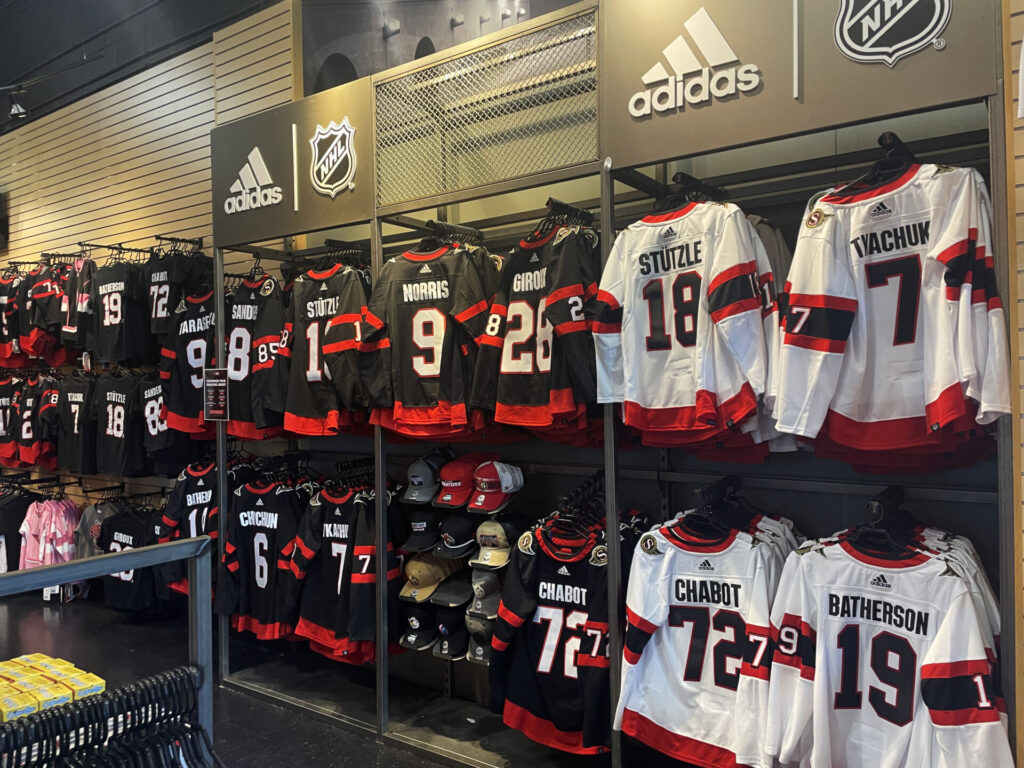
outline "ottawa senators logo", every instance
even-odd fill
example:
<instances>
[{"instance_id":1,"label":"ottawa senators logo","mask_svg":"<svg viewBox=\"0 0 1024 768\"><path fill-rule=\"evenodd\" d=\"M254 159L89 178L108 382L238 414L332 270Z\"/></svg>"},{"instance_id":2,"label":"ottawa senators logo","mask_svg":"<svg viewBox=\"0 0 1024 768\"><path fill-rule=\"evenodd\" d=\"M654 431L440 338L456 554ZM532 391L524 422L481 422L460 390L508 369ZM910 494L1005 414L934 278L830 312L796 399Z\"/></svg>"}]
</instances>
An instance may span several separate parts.
<instances>
[{"instance_id":1,"label":"ottawa senators logo","mask_svg":"<svg viewBox=\"0 0 1024 768\"><path fill-rule=\"evenodd\" d=\"M805 223L807 228L815 228L825 223L827 219L832 217L834 214L827 214L820 209L816 208L811 213Z\"/></svg>"},{"instance_id":2,"label":"ottawa senators logo","mask_svg":"<svg viewBox=\"0 0 1024 768\"><path fill-rule=\"evenodd\" d=\"M534 554L533 547L533 537L531 532L527 531L520 536L518 543L518 548L522 553L532 555Z\"/></svg>"}]
</instances>

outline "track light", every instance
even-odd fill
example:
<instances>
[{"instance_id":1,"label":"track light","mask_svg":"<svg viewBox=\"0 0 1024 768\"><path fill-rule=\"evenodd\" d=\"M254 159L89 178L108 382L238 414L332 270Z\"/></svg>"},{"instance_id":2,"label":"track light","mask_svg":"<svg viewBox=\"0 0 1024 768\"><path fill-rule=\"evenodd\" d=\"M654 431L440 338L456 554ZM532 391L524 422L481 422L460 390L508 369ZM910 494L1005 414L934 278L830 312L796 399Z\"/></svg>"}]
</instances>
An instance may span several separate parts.
<instances>
[{"instance_id":1,"label":"track light","mask_svg":"<svg viewBox=\"0 0 1024 768\"><path fill-rule=\"evenodd\" d=\"M501 17L503 21L508 19L512 16L512 11L508 6L501 8Z\"/></svg>"},{"instance_id":2,"label":"track light","mask_svg":"<svg viewBox=\"0 0 1024 768\"><path fill-rule=\"evenodd\" d=\"M400 21L395 17L385 19L385 22L383 26L383 37L387 39L400 33L401 29Z\"/></svg>"},{"instance_id":3,"label":"track light","mask_svg":"<svg viewBox=\"0 0 1024 768\"><path fill-rule=\"evenodd\" d=\"M453 13L450 19L450 25L452 29L454 29L465 24L465 17L463 13Z\"/></svg>"},{"instance_id":4,"label":"track light","mask_svg":"<svg viewBox=\"0 0 1024 768\"><path fill-rule=\"evenodd\" d=\"M27 118L29 115L28 111L19 103L17 93L12 93L8 95L11 105L9 114L9 118L13 121Z\"/></svg>"},{"instance_id":5,"label":"track light","mask_svg":"<svg viewBox=\"0 0 1024 768\"><path fill-rule=\"evenodd\" d=\"M517 16L521 18L526 16L527 12L526 8L522 7L523 6L518 6L516 10Z\"/></svg>"}]
</instances>

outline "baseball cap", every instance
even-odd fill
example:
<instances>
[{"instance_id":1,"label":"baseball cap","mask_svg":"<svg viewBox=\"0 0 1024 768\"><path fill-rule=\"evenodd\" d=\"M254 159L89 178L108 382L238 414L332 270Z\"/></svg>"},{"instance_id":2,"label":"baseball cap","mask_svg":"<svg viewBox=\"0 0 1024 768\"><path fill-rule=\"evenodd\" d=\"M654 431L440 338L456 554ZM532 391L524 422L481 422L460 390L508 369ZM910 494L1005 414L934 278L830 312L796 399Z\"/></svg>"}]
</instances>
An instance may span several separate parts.
<instances>
[{"instance_id":1,"label":"baseball cap","mask_svg":"<svg viewBox=\"0 0 1024 768\"><path fill-rule=\"evenodd\" d=\"M410 522L411 534L401 548L407 551L419 552L431 550L439 541L439 534L440 516L435 510L428 508L417 509L412 513Z\"/></svg>"},{"instance_id":2,"label":"baseball cap","mask_svg":"<svg viewBox=\"0 0 1024 768\"><path fill-rule=\"evenodd\" d=\"M444 465L440 471L441 487L433 506L448 508L462 507L466 504L472 493L474 485L473 476L475 468L485 461L496 459L496 454L475 452L466 454Z\"/></svg>"},{"instance_id":3,"label":"baseball cap","mask_svg":"<svg viewBox=\"0 0 1024 768\"><path fill-rule=\"evenodd\" d=\"M476 540L479 545L480 549L476 556L470 559L469 563L472 567L477 568L497 570L505 566L509 561L512 545L518 538L518 534L512 526L507 523L489 519L480 524L476 530Z\"/></svg>"},{"instance_id":4,"label":"baseball cap","mask_svg":"<svg viewBox=\"0 0 1024 768\"><path fill-rule=\"evenodd\" d=\"M430 598L430 602L436 606L464 608L473 597L474 593L470 582L463 578L448 580L437 588Z\"/></svg>"},{"instance_id":5,"label":"baseball cap","mask_svg":"<svg viewBox=\"0 0 1024 768\"><path fill-rule=\"evenodd\" d=\"M523 472L515 466L495 461L488 461L479 465L474 472L474 492L467 509L489 513L494 513L504 508L508 503L512 494L523 487Z\"/></svg>"},{"instance_id":6,"label":"baseball cap","mask_svg":"<svg viewBox=\"0 0 1024 768\"><path fill-rule=\"evenodd\" d=\"M494 621L477 617L467 613L465 617L465 622L469 635L469 641L467 655L467 660L484 665L489 665L491 646L491 639L494 629Z\"/></svg>"},{"instance_id":7,"label":"baseball cap","mask_svg":"<svg viewBox=\"0 0 1024 768\"><path fill-rule=\"evenodd\" d=\"M437 640L437 626L436 611L434 607L428 603L404 603L404 621L402 625L403 633L399 642L401 646L413 650L425 650L431 647Z\"/></svg>"},{"instance_id":8,"label":"baseball cap","mask_svg":"<svg viewBox=\"0 0 1024 768\"><path fill-rule=\"evenodd\" d=\"M433 648L434 656L450 660L458 660L464 658L468 649L469 633L464 621L464 611L460 608L437 608L437 625L438 639Z\"/></svg>"},{"instance_id":9,"label":"baseball cap","mask_svg":"<svg viewBox=\"0 0 1024 768\"><path fill-rule=\"evenodd\" d=\"M462 560L441 559L434 556L430 553L422 553L410 559L405 566L405 571L407 582L400 591L400 598L420 603L426 601L444 580L462 566Z\"/></svg>"},{"instance_id":10,"label":"baseball cap","mask_svg":"<svg viewBox=\"0 0 1024 768\"><path fill-rule=\"evenodd\" d=\"M415 460L409 465L407 473L408 485L402 497L403 501L416 504L429 504L436 494L439 487L439 471L448 456L435 451L433 451Z\"/></svg>"},{"instance_id":11,"label":"baseball cap","mask_svg":"<svg viewBox=\"0 0 1024 768\"><path fill-rule=\"evenodd\" d=\"M466 613L490 619L496 619L501 599L501 584L497 574L492 571L473 570L471 584L473 594L472 601Z\"/></svg>"},{"instance_id":12,"label":"baseball cap","mask_svg":"<svg viewBox=\"0 0 1024 768\"><path fill-rule=\"evenodd\" d=\"M459 558L467 556L477 547L476 532L477 526L476 519L464 513L456 513L448 516L441 523L439 534L440 539L434 549L434 554L439 557L446 558Z\"/></svg>"}]
</instances>

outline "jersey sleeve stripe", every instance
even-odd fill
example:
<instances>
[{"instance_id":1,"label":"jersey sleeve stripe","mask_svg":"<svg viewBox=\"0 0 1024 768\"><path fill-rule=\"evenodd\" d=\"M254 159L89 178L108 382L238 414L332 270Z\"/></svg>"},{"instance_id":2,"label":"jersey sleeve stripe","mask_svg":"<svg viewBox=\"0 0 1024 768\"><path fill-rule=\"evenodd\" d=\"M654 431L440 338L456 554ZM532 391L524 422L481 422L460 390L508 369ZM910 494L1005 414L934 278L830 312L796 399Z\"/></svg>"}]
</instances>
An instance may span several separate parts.
<instances>
[{"instance_id":1,"label":"jersey sleeve stripe","mask_svg":"<svg viewBox=\"0 0 1024 768\"><path fill-rule=\"evenodd\" d=\"M306 545L300 537L296 537L294 541L295 544L300 553L308 560L312 560L315 556L316 553Z\"/></svg>"},{"instance_id":2,"label":"jersey sleeve stripe","mask_svg":"<svg viewBox=\"0 0 1024 768\"><path fill-rule=\"evenodd\" d=\"M923 664L921 668L921 678L950 678L962 676L969 676L977 674L987 675L991 673L991 663L986 660L969 660L944 663Z\"/></svg>"},{"instance_id":3,"label":"jersey sleeve stripe","mask_svg":"<svg viewBox=\"0 0 1024 768\"><path fill-rule=\"evenodd\" d=\"M506 651L509 645L509 642L501 639L496 635L492 636L491 646L493 650L499 651Z\"/></svg>"},{"instance_id":4,"label":"jersey sleeve stripe","mask_svg":"<svg viewBox=\"0 0 1024 768\"><path fill-rule=\"evenodd\" d=\"M546 305L549 306L561 300L575 296L583 297L584 293L583 285L578 284L570 285L557 289L549 294L546 299Z\"/></svg>"},{"instance_id":5,"label":"jersey sleeve stripe","mask_svg":"<svg viewBox=\"0 0 1024 768\"><path fill-rule=\"evenodd\" d=\"M478 338L478 343L484 345L492 346L500 348L503 347L503 340L496 336L490 336L485 334Z\"/></svg>"},{"instance_id":6,"label":"jersey sleeve stripe","mask_svg":"<svg viewBox=\"0 0 1024 768\"><path fill-rule=\"evenodd\" d=\"M351 579L352 583L369 584L375 583L376 579L376 575L373 573L353 573Z\"/></svg>"},{"instance_id":7,"label":"jersey sleeve stripe","mask_svg":"<svg viewBox=\"0 0 1024 768\"><path fill-rule=\"evenodd\" d=\"M631 625L652 636L658 629L657 625L643 618L627 606L626 608L627 622Z\"/></svg>"},{"instance_id":8,"label":"jersey sleeve stripe","mask_svg":"<svg viewBox=\"0 0 1024 768\"><path fill-rule=\"evenodd\" d=\"M592 333L603 334L617 334L621 333L621 321L617 322L607 322L593 321L591 324L591 329Z\"/></svg>"},{"instance_id":9,"label":"jersey sleeve stripe","mask_svg":"<svg viewBox=\"0 0 1024 768\"><path fill-rule=\"evenodd\" d=\"M363 353L376 351L384 349L389 349L391 345L389 338L384 338L374 342L360 342L357 348L359 352Z\"/></svg>"},{"instance_id":10,"label":"jersey sleeve stripe","mask_svg":"<svg viewBox=\"0 0 1024 768\"><path fill-rule=\"evenodd\" d=\"M379 330L384 328L384 323L371 312L367 309L363 309L362 321L368 324Z\"/></svg>"},{"instance_id":11,"label":"jersey sleeve stripe","mask_svg":"<svg viewBox=\"0 0 1024 768\"><path fill-rule=\"evenodd\" d=\"M843 353L845 350L846 342L823 339L819 339L805 336L795 336L788 333L784 339L784 344L790 345L817 351L835 353Z\"/></svg>"},{"instance_id":12,"label":"jersey sleeve stripe","mask_svg":"<svg viewBox=\"0 0 1024 768\"><path fill-rule=\"evenodd\" d=\"M597 300L602 302L607 305L608 309L613 311L622 309L621 305L615 297L611 293L599 289L597 292Z\"/></svg>"},{"instance_id":13,"label":"jersey sleeve stripe","mask_svg":"<svg viewBox=\"0 0 1024 768\"><path fill-rule=\"evenodd\" d=\"M360 343L353 339L350 340L334 342L322 345L322 352L327 354L357 349Z\"/></svg>"},{"instance_id":14,"label":"jersey sleeve stripe","mask_svg":"<svg viewBox=\"0 0 1024 768\"><path fill-rule=\"evenodd\" d=\"M709 296L730 282L738 278L743 278L749 275L756 274L756 263L753 261L748 261L734 266L727 269L718 274L708 285L708 294ZM749 279L746 284L750 285Z\"/></svg>"},{"instance_id":15,"label":"jersey sleeve stripe","mask_svg":"<svg viewBox=\"0 0 1024 768\"><path fill-rule=\"evenodd\" d=\"M254 340L253 344L253 348L259 347L264 344L276 343L280 341L280 335L278 334L276 335L271 335L262 337Z\"/></svg>"},{"instance_id":16,"label":"jersey sleeve stripe","mask_svg":"<svg viewBox=\"0 0 1024 768\"><path fill-rule=\"evenodd\" d=\"M584 320L572 321L555 325L554 328L555 333L559 336L564 336L568 334L587 331L589 326L588 321Z\"/></svg>"},{"instance_id":17,"label":"jersey sleeve stripe","mask_svg":"<svg viewBox=\"0 0 1024 768\"><path fill-rule=\"evenodd\" d=\"M610 667L610 661L608 657L604 655L595 656L579 653L576 658L576 663L577 667L606 668Z\"/></svg>"},{"instance_id":18,"label":"jersey sleeve stripe","mask_svg":"<svg viewBox=\"0 0 1024 768\"><path fill-rule=\"evenodd\" d=\"M161 355L170 359L176 359L177 357L176 353L172 350L165 347L161 349Z\"/></svg>"},{"instance_id":19,"label":"jersey sleeve stripe","mask_svg":"<svg viewBox=\"0 0 1024 768\"><path fill-rule=\"evenodd\" d=\"M504 601L499 604L498 616L514 628L517 628L523 624L526 619L517 615L505 606Z\"/></svg>"},{"instance_id":20,"label":"jersey sleeve stripe","mask_svg":"<svg viewBox=\"0 0 1024 768\"><path fill-rule=\"evenodd\" d=\"M857 300L825 295L791 293L787 291L789 307L795 306L832 309L853 313L857 312L858 304Z\"/></svg>"},{"instance_id":21,"label":"jersey sleeve stripe","mask_svg":"<svg viewBox=\"0 0 1024 768\"><path fill-rule=\"evenodd\" d=\"M489 308L487 300L483 299L454 316L458 322L463 323L471 319L482 312L485 312Z\"/></svg>"}]
</instances>

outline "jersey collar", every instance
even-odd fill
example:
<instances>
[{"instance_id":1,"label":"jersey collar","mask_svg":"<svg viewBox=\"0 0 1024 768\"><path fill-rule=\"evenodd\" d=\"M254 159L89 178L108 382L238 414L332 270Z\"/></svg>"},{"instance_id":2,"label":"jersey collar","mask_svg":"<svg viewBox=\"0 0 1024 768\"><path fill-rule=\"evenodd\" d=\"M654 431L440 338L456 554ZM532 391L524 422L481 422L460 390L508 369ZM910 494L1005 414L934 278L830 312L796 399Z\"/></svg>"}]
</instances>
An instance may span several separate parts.
<instances>
[{"instance_id":1,"label":"jersey collar","mask_svg":"<svg viewBox=\"0 0 1024 768\"><path fill-rule=\"evenodd\" d=\"M872 199L892 193L911 182L922 168L922 164L912 164L903 175L883 185L860 192L845 194L832 193L824 196L820 201L832 204L848 204Z\"/></svg>"},{"instance_id":2,"label":"jersey collar","mask_svg":"<svg viewBox=\"0 0 1024 768\"><path fill-rule=\"evenodd\" d=\"M662 223L679 219L687 215L697 207L698 203L691 202L686 205L674 211L658 214L647 215L640 220L644 223Z\"/></svg>"}]
</instances>

